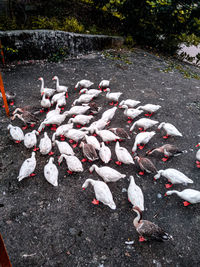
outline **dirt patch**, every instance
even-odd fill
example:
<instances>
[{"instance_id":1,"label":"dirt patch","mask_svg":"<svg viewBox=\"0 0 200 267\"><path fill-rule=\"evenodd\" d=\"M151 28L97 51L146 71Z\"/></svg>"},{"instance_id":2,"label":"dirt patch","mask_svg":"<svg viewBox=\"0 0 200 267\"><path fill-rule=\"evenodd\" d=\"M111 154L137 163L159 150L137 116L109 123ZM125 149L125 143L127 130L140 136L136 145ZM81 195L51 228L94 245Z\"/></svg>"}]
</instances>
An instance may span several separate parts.
<instances>
[{"instance_id":1,"label":"dirt patch","mask_svg":"<svg viewBox=\"0 0 200 267\"><path fill-rule=\"evenodd\" d=\"M18 182L16 178L21 164L32 153L21 144L15 144L10 140L6 127L9 122L1 108L0 115L0 150L1 154L0 165L0 230L4 238L13 266L88 266L92 267L115 266L197 266L199 262L199 235L200 209L198 204L184 207L181 200L176 196L164 197L166 191L164 178L155 182L152 175L139 176L137 166L116 166L114 162L116 158L114 151L115 144L110 144L113 160L108 165L119 170L128 176L124 179L109 185L117 206L115 211L104 205L94 206L91 202L94 197L93 189L81 190L82 183L88 178L101 179L94 173L90 174L88 170L91 163L84 163L84 172L80 174L69 175L66 171L65 162L59 168L59 185L56 189L48 183L43 176L43 168L49 157L41 156L38 151L36 157L37 161L36 176ZM197 150L195 146L199 141L199 115L196 107L188 108L194 101L194 95L199 96L199 81L193 78L187 79L176 69L167 73L160 71L168 66L168 61L140 50L133 52L126 52L127 63L119 58L115 59L104 56L100 53L68 60L63 63L44 63L40 62L35 64L14 66L3 70L3 77L5 88L13 92L17 93L16 106L29 104L36 105L40 100L40 84L37 80L40 76L44 77L46 86L53 87L52 77L57 74L61 83L69 86L69 99L65 110L69 109L71 104L78 94L74 89L76 82L82 79L90 79L97 86L102 79L109 79L111 83L111 90L124 92L121 99L131 98L146 103L158 104L163 107L154 115L152 119L173 123L183 134L183 138L170 138L168 142L175 144L181 149L187 152L164 163L158 159L153 159L158 169L164 169L170 167L178 169L190 177L195 182L188 188L200 189L199 170L195 166L195 154ZM130 175L134 175L136 182L143 190L145 197L145 205L144 218L153 221L161 226L174 237L174 241L163 243L156 242L139 243L137 234L132 223L135 216L127 199L127 191ZM112 127L120 126L129 127L127 119L119 108L111 123ZM140 154L144 155L145 151L151 148L166 143L161 134L157 131L156 135ZM104 110L110 107L104 93L97 100ZM131 140L127 140L121 144L130 151L136 134L132 132ZM82 158L82 154L78 147L74 149L77 157ZM186 187L180 185L173 187L181 191ZM134 240L133 245L126 245L125 241ZM18 121L14 121L14 125L23 125ZM101 118L102 110L95 118ZM96 161L97 166L103 165L100 161ZM59 153L55 148L55 159ZM191 70L200 71L191 66ZM52 135L51 129L46 130ZM122 65L126 68L118 67Z\"/></svg>"}]
</instances>

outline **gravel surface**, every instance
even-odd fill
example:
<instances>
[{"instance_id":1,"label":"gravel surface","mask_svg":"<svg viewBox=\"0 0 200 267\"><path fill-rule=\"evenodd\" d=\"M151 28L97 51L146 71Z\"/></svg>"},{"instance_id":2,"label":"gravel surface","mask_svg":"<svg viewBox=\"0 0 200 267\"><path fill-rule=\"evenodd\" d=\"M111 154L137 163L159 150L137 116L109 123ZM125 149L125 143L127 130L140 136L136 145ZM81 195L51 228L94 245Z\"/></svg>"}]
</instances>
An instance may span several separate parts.
<instances>
[{"instance_id":1,"label":"gravel surface","mask_svg":"<svg viewBox=\"0 0 200 267\"><path fill-rule=\"evenodd\" d=\"M127 174L127 178L108 184L118 209L113 210L101 203L97 206L91 203L94 197L94 192L91 186L83 192L81 187L86 178L91 178L97 180L102 180L95 172L89 173L90 162L84 162L84 172L80 174L68 174L65 163L59 166L57 162L58 150L54 148L55 163L59 169L59 187L54 187L47 182L43 175L43 169L50 156L42 156L37 150L36 155L37 163L36 176L17 181L18 172L23 161L31 155L31 150L26 149L23 144L15 144L10 138L6 128L9 122L1 107L0 114L0 217L0 230L4 239L12 264L17 267L32 266L88 266L92 267L139 266L199 266L199 238L200 208L199 204L184 207L181 199L174 195L167 197L163 197L166 191L164 178L154 182L152 174L138 175L139 166L115 165L116 157L114 151L115 142L109 145L112 151L112 161L107 165ZM195 182L188 187L200 190L199 171L195 164L196 145L200 140L200 130L199 126L200 112L200 81L194 78L186 79L183 72L175 65L179 65L189 73L197 73L196 78L200 74L199 69L182 63L173 61L173 68L169 68L170 64L169 60L151 54L145 51L138 49L132 52L122 51L108 51L102 54L96 53L73 59L69 59L61 63L51 63L39 61L25 62L9 66L3 70L3 79L6 90L17 93L15 104L11 109L24 105L38 105L40 101L40 82L37 77L44 77L45 86L54 88L52 77L56 74L60 79L60 83L69 86L69 97L65 110L69 109L71 104L78 96L78 92L74 90L75 83L82 79L89 79L94 82L94 89L102 79L109 79L112 92L123 91L120 100L129 98L140 100L142 104L152 103L163 106L152 118L161 122L169 122L175 125L183 134L182 138L177 137L166 140L162 138L163 133L158 131L149 143L143 150L137 152L143 156L147 150L165 143L175 144L186 153L171 159L165 163L159 158L151 158L158 169L175 168L181 171ZM162 227L173 236L174 240L167 242L138 242L138 235L133 226L133 220L136 215L127 199L127 191L130 175L134 176L137 183L144 192L145 204L144 219L152 221ZM112 127L122 126L128 130L130 126L122 110L118 109L114 118L111 123ZM110 107L104 93L96 100L103 108L95 118L101 118L102 112ZM136 132L132 132L130 139L120 143L130 151L133 145ZM81 150L77 146L74 150L80 160L83 156ZM187 186L175 184L174 189L183 190ZM17 118L12 125L23 126ZM99 159L95 163L99 166L104 166ZM46 130L52 135L52 131L47 126ZM43 112L40 116L42 120L45 115ZM38 138L43 137L43 131ZM25 132L32 130L28 128Z\"/></svg>"}]
</instances>

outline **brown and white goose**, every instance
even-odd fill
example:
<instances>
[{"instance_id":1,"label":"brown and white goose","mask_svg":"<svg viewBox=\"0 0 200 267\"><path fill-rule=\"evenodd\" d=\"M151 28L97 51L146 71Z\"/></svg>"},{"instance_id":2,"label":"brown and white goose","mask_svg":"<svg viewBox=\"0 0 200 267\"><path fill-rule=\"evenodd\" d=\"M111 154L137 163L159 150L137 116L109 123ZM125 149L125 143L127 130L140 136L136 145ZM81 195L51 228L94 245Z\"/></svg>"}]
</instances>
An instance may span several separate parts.
<instances>
[{"instance_id":1,"label":"brown and white goose","mask_svg":"<svg viewBox=\"0 0 200 267\"><path fill-rule=\"evenodd\" d=\"M122 128L110 128L107 130L111 131L122 139L130 139L130 137L126 131Z\"/></svg>"},{"instance_id":2,"label":"brown and white goose","mask_svg":"<svg viewBox=\"0 0 200 267\"><path fill-rule=\"evenodd\" d=\"M140 242L150 240L162 241L166 241L172 239L173 239L173 237L167 233L161 228L157 225L147 220L142 220L142 212L139 207L135 207L134 206L133 211L136 212L137 216L134 220L133 222L134 226L140 237L139 240Z\"/></svg>"},{"instance_id":3,"label":"brown and white goose","mask_svg":"<svg viewBox=\"0 0 200 267\"><path fill-rule=\"evenodd\" d=\"M40 112L41 108L40 106L36 106L26 105L27 106L20 107L15 109L12 114L14 115L15 114L18 112L22 113L27 112L28 112L35 115L35 114L39 114L41 111Z\"/></svg>"},{"instance_id":4,"label":"brown and white goose","mask_svg":"<svg viewBox=\"0 0 200 267\"><path fill-rule=\"evenodd\" d=\"M90 144L87 144L83 142L81 142L80 147L82 147L82 149L83 153L86 158L87 159L91 161L93 161L98 160L98 156L97 154L94 146ZM82 161L86 161L84 158Z\"/></svg>"},{"instance_id":5,"label":"brown and white goose","mask_svg":"<svg viewBox=\"0 0 200 267\"><path fill-rule=\"evenodd\" d=\"M134 157L135 161L136 159L139 166L142 171L143 172L139 172L140 175L144 175L144 171L148 173L157 173L157 170L155 166L151 160L145 157L141 157L138 156Z\"/></svg>"},{"instance_id":6,"label":"brown and white goose","mask_svg":"<svg viewBox=\"0 0 200 267\"><path fill-rule=\"evenodd\" d=\"M183 153L183 151L180 151L177 146L170 144L166 144L162 146L154 149L149 150L149 151L145 154L154 156L161 154L161 155L164 154L164 158L162 158L162 161L166 161L171 157L178 154Z\"/></svg>"},{"instance_id":7,"label":"brown and white goose","mask_svg":"<svg viewBox=\"0 0 200 267\"><path fill-rule=\"evenodd\" d=\"M17 113L12 116L11 119L12 120L16 119L14 118L19 118L20 120L24 122L25 126L23 129L26 129L28 126L29 123L32 127L33 126L38 122L39 122L39 118L38 118L34 115L29 112L26 111L20 114Z\"/></svg>"}]
</instances>

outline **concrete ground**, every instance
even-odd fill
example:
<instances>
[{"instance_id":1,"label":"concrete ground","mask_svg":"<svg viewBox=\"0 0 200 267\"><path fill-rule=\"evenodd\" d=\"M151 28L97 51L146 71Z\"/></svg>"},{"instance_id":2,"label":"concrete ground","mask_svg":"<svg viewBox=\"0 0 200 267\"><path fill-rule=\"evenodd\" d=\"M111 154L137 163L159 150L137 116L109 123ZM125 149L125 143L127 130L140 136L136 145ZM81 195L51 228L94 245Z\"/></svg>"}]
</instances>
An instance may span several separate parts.
<instances>
[{"instance_id":1,"label":"concrete ground","mask_svg":"<svg viewBox=\"0 0 200 267\"><path fill-rule=\"evenodd\" d=\"M23 161L30 156L31 150L26 149L23 144L15 144L10 138L6 128L9 122L1 107L0 114L0 219L0 231L4 239L12 264L17 267L32 266L88 266L92 267L139 266L200 266L199 249L199 238L200 208L199 204L184 207L181 199L176 196L164 197L166 179L162 178L155 182L152 174L139 176L137 166L115 166L116 157L114 151L114 143L110 145L112 152L112 161L108 165L126 174L126 178L109 184L117 209L113 210L101 203L98 207L90 202L95 198L92 186L83 191L81 187L86 178L101 179L95 172L90 174L88 169L91 163L84 163L84 173L68 175L65 162L59 167L57 162L58 150L54 148L55 163L59 170L59 187L54 187L47 182L43 175L43 169L49 157L36 152L37 165L36 170L37 175L18 182L17 178L20 167ZM199 126L200 112L200 92L199 69L179 62L170 63L167 59L162 58L142 50L136 50L132 52L109 51L103 54L96 53L58 63L37 62L28 64L13 65L3 69L3 79L6 90L17 93L15 107L29 104L34 105L40 104L40 83L37 79L41 76L45 78L45 86L54 87L52 76L57 75L60 79L60 83L69 86L69 98L65 110L69 109L74 99L78 97L78 92L74 90L75 83L82 79L91 79L96 87L102 79L109 79L111 83L110 87L113 92L120 91L124 93L119 100L130 98L146 103L158 104L162 107L152 118L162 122L169 122L175 125L183 134L182 138L170 138L166 141L162 137L162 133L156 131L156 135L142 151L138 151L138 155L144 155L147 150L165 143L176 144L185 153L164 163L158 158L151 158L158 169L175 168L181 171L195 182L188 187L200 190L200 173L195 164L196 145L200 140L200 130ZM133 220L136 215L127 199L127 191L130 175L134 176L137 184L142 188L145 200L145 210L143 214L144 219L152 221L162 227L173 236L174 240L167 242L138 242L138 235L133 226ZM118 109L110 126L130 127L122 110ZM110 107L104 93L96 101L102 106L102 110L95 118L100 118L103 111ZM131 140L127 140L121 144L131 151L136 133L132 132ZM81 150L77 146L74 150L79 159L83 158ZM174 185L174 189L182 190L187 187L182 185ZM22 126L21 122L16 119L12 124ZM99 159L95 163L99 166L104 166ZM125 241L134 241L132 245L127 245ZM53 132L47 127L50 137ZM186 79L183 75L195 77ZM41 132L39 139L44 136ZM45 115L41 114L41 121ZM29 127L25 132L31 131Z\"/></svg>"}]
</instances>

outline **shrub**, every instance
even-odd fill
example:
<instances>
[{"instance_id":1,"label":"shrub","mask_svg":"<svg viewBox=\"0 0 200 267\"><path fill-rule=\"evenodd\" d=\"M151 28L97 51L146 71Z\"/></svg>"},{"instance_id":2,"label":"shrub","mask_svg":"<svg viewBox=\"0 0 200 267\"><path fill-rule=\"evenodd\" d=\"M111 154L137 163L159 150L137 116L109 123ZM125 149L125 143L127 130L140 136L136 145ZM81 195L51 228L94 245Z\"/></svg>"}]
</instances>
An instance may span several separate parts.
<instances>
[{"instance_id":1,"label":"shrub","mask_svg":"<svg viewBox=\"0 0 200 267\"><path fill-rule=\"evenodd\" d=\"M84 26L78 22L79 21L75 18L73 17L69 18L71 17L67 18L66 18L62 24L61 30L71 32L75 32L80 33L84 32Z\"/></svg>"},{"instance_id":2,"label":"shrub","mask_svg":"<svg viewBox=\"0 0 200 267\"><path fill-rule=\"evenodd\" d=\"M47 29L58 30L59 28L59 21L54 17L51 18L38 16L39 17L33 17L32 20L32 29Z\"/></svg>"}]
</instances>

